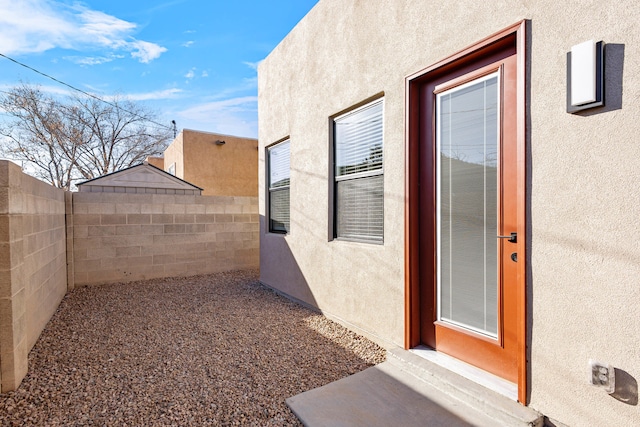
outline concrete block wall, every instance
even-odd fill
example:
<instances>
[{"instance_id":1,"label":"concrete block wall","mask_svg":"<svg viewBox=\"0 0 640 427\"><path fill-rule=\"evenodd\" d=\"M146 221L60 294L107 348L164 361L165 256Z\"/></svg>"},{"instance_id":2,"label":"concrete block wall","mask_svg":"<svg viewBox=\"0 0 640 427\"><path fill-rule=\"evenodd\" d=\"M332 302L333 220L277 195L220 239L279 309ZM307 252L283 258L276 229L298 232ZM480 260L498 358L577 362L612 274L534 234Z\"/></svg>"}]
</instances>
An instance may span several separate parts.
<instances>
[{"instance_id":1,"label":"concrete block wall","mask_svg":"<svg viewBox=\"0 0 640 427\"><path fill-rule=\"evenodd\" d=\"M257 197L95 193L67 193L23 173L20 167L8 161L0 160L0 393L17 388L27 372L28 354L68 290L76 286L211 273L221 271L259 267L259 222Z\"/></svg>"},{"instance_id":2,"label":"concrete block wall","mask_svg":"<svg viewBox=\"0 0 640 427\"><path fill-rule=\"evenodd\" d=\"M0 160L0 391L4 392L17 388L27 371L27 355L67 291L65 215L65 192L38 180L23 173L20 167L10 162Z\"/></svg>"},{"instance_id":3,"label":"concrete block wall","mask_svg":"<svg viewBox=\"0 0 640 427\"><path fill-rule=\"evenodd\" d=\"M75 286L79 286L166 277L195 275L235 269L259 268L259 233L257 197L197 196L137 194L73 193L72 207L73 237L70 252L73 256L69 271Z\"/></svg>"}]
</instances>

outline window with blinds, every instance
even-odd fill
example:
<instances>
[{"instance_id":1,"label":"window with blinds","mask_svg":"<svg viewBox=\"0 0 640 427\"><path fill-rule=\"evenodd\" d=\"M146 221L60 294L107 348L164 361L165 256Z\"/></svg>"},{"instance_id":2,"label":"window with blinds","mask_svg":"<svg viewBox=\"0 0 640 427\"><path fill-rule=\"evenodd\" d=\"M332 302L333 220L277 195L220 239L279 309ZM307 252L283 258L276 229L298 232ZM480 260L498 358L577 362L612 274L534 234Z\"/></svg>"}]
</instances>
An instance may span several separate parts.
<instances>
[{"instance_id":1,"label":"window with blinds","mask_svg":"<svg viewBox=\"0 0 640 427\"><path fill-rule=\"evenodd\" d=\"M268 148L268 177L269 199L269 232L288 233L290 229L290 141L288 140Z\"/></svg>"},{"instance_id":2,"label":"window with blinds","mask_svg":"<svg viewBox=\"0 0 640 427\"><path fill-rule=\"evenodd\" d=\"M380 99L334 119L335 191L335 237L363 241L382 243L383 237L383 100Z\"/></svg>"}]
</instances>

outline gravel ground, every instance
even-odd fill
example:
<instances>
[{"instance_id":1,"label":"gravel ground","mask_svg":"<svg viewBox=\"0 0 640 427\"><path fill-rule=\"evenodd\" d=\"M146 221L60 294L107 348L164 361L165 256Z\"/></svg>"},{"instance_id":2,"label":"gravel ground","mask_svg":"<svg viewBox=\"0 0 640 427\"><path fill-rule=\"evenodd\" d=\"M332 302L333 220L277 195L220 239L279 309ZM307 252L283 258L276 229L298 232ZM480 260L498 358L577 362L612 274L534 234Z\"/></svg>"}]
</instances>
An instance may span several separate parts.
<instances>
[{"instance_id":1,"label":"gravel ground","mask_svg":"<svg viewBox=\"0 0 640 427\"><path fill-rule=\"evenodd\" d=\"M53 426L256 425L301 425L284 402L286 398L360 371L385 359L385 351L370 341L351 332L318 314L291 302L259 284L257 271L237 271L177 279L163 279L76 289L67 295L29 355L29 371L18 390L0 395L0 422L2 426L21 425Z\"/></svg>"}]
</instances>

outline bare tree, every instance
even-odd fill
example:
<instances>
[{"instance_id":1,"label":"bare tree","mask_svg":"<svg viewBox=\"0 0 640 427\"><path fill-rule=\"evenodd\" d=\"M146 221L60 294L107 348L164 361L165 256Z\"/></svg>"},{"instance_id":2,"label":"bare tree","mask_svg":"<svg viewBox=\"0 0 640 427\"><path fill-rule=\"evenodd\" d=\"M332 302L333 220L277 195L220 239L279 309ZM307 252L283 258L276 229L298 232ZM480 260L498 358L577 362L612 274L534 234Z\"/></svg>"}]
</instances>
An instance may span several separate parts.
<instances>
[{"instance_id":1,"label":"bare tree","mask_svg":"<svg viewBox=\"0 0 640 427\"><path fill-rule=\"evenodd\" d=\"M0 154L17 161L27 162L32 166L33 174L59 188L69 189L75 181L94 178L142 162L146 156L161 154L171 136L171 127L157 125L155 114L135 103L121 98L116 98L108 103L89 97L72 96L61 100L45 94L36 86L22 84L13 88L0 97L0 108L10 119L0 125L0 134L6 138L0 146Z\"/></svg>"}]
</instances>

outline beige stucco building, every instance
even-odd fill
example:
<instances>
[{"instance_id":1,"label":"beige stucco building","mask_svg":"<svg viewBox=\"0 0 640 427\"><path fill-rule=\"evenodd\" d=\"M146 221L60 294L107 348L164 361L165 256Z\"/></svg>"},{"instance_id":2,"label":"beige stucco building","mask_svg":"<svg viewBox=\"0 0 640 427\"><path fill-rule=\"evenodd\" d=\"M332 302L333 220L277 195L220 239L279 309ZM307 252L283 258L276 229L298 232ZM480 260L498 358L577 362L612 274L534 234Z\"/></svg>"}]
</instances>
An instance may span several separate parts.
<instances>
[{"instance_id":1,"label":"beige stucco building","mask_svg":"<svg viewBox=\"0 0 640 427\"><path fill-rule=\"evenodd\" d=\"M601 2L507 1L477 2L321 0L259 66L259 205L261 220L261 281L389 347L428 347L464 360L513 383L515 400L567 425L640 425L636 384L640 376L640 228L637 221L640 204L640 147L636 136L640 131L640 30L640 9L635 1ZM568 105L590 103L568 97L568 54L574 46L589 40L604 41L604 105L569 114ZM618 382L612 395L590 383L590 358L614 366Z\"/></svg>"},{"instance_id":2,"label":"beige stucco building","mask_svg":"<svg viewBox=\"0 0 640 427\"><path fill-rule=\"evenodd\" d=\"M203 189L203 195L236 196L257 196L257 162L258 156L256 139L225 135L184 129L177 136L164 152L163 169L168 172ZM151 163L155 165L152 159L147 159Z\"/></svg>"},{"instance_id":3,"label":"beige stucco building","mask_svg":"<svg viewBox=\"0 0 640 427\"><path fill-rule=\"evenodd\" d=\"M164 170L164 157L150 156L149 156L144 160L149 164L158 168Z\"/></svg>"}]
</instances>

